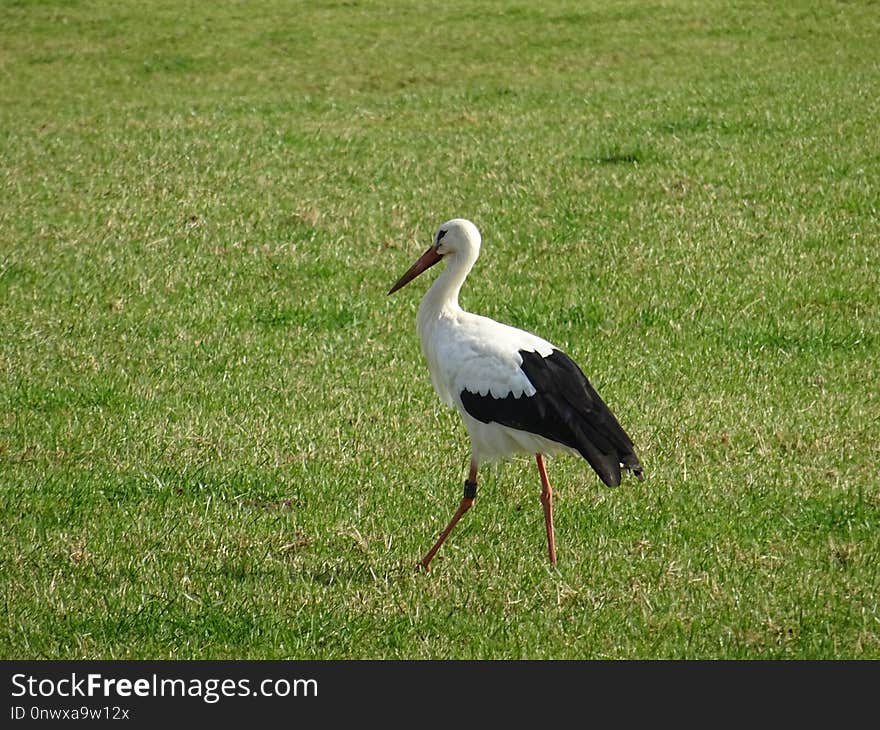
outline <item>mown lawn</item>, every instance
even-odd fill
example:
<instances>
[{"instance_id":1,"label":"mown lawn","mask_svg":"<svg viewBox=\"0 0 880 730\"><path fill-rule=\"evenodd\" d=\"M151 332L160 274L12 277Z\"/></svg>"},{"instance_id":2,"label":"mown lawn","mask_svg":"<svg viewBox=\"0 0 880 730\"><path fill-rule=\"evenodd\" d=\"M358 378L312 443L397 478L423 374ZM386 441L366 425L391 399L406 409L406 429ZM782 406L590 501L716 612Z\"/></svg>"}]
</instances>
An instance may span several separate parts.
<instances>
[{"instance_id":1,"label":"mown lawn","mask_svg":"<svg viewBox=\"0 0 880 730\"><path fill-rule=\"evenodd\" d=\"M9 0L0 14L0 657L17 658L880 658L880 134L880 15L870 2L442 2L114 2ZM483 254L462 295L463 306L542 334L577 359L635 440L648 479L606 490L584 462L564 457L548 463L556 494L558 570L547 566L537 472L527 458L483 470L480 497L426 575L414 567L457 505L468 459L466 430L433 394L414 331L416 305L432 273L389 299L387 289L427 245L437 224L456 215L473 219L483 231Z\"/></svg>"}]
</instances>

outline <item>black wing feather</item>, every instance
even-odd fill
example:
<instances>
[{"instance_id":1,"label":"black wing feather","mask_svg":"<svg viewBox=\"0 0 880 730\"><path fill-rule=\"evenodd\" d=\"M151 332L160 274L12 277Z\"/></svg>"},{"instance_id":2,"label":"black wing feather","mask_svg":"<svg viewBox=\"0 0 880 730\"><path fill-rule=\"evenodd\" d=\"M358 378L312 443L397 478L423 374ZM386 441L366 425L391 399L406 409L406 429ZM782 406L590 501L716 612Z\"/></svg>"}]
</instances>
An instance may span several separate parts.
<instances>
[{"instance_id":1,"label":"black wing feather","mask_svg":"<svg viewBox=\"0 0 880 730\"><path fill-rule=\"evenodd\" d=\"M521 350L522 369L537 391L533 396L496 398L488 394L484 396L465 390L461 393L462 404L470 415L485 423L493 422L539 435L577 450L591 465L606 485L617 486L621 481L621 464L642 479L642 469L631 440L575 362L562 351L555 350L546 358L535 352Z\"/></svg>"}]
</instances>

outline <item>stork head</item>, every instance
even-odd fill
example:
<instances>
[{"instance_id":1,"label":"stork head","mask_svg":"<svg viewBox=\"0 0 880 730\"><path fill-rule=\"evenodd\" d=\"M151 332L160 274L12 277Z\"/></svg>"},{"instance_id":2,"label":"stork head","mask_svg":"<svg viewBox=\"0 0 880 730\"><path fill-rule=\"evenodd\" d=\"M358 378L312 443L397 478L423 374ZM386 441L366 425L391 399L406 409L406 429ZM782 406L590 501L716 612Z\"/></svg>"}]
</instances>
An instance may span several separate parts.
<instances>
[{"instance_id":1,"label":"stork head","mask_svg":"<svg viewBox=\"0 0 880 730\"><path fill-rule=\"evenodd\" d=\"M479 254L481 242L481 236L476 226L469 220L458 218L447 221L438 228L431 245L427 250L394 285L388 293L391 294L398 290L445 257L463 258L468 260L471 266Z\"/></svg>"}]
</instances>

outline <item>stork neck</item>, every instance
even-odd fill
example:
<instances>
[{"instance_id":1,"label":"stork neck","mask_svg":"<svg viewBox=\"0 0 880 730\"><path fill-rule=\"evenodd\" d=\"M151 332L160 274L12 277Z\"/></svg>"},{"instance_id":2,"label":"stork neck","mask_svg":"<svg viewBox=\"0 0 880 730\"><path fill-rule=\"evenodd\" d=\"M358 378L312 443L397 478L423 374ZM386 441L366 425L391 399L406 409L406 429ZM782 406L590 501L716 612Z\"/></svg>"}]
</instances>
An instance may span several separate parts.
<instances>
[{"instance_id":1,"label":"stork neck","mask_svg":"<svg viewBox=\"0 0 880 730\"><path fill-rule=\"evenodd\" d=\"M458 298L461 288L475 261L459 253L447 257L445 269L435 281L423 299L423 305L431 310L438 311L445 309L459 309Z\"/></svg>"}]
</instances>

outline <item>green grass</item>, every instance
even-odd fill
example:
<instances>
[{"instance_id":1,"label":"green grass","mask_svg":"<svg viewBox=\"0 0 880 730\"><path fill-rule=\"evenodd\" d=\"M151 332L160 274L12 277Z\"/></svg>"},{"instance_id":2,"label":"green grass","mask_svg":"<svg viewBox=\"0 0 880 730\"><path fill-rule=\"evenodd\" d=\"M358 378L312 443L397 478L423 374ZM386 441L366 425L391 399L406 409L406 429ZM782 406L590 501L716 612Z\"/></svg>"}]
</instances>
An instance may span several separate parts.
<instances>
[{"instance_id":1,"label":"green grass","mask_svg":"<svg viewBox=\"0 0 880 730\"><path fill-rule=\"evenodd\" d=\"M18 2L0 5L0 583L3 592L0 657L12 658L880 658L880 135L880 15L870 2L504 2ZM537 472L526 459L483 470L480 497L426 575L413 569L457 505L469 455L465 429L433 394L413 328L424 278L389 299L386 290L426 246L437 224L455 215L473 219L484 231L483 255L462 295L465 307L541 333L578 360L635 440L648 479L607 491L582 460L553 459L559 568L546 565Z\"/></svg>"}]
</instances>

